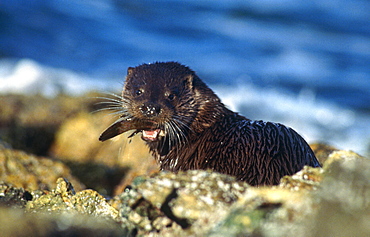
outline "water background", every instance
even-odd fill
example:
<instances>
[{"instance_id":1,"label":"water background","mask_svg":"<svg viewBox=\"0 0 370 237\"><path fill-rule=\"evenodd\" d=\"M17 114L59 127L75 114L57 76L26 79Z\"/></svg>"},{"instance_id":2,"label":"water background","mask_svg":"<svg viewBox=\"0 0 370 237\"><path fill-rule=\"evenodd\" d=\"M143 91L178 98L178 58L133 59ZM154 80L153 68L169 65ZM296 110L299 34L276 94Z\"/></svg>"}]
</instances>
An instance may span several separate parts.
<instances>
[{"instance_id":1,"label":"water background","mask_svg":"<svg viewBox=\"0 0 370 237\"><path fill-rule=\"evenodd\" d=\"M366 0L315 0L311 1L295 0L284 0L280 1L266 0L252 1L230 0L183 0L179 1L161 0L0 0L0 92L41 93L49 97L61 93L80 94L89 90L114 91L119 93L128 67L156 61L178 61L191 67L221 98L225 104L249 118L266 120L283 123L294 128L310 142L324 141L343 149L351 149L363 154L368 153L370 140L370 2Z\"/></svg>"}]
</instances>

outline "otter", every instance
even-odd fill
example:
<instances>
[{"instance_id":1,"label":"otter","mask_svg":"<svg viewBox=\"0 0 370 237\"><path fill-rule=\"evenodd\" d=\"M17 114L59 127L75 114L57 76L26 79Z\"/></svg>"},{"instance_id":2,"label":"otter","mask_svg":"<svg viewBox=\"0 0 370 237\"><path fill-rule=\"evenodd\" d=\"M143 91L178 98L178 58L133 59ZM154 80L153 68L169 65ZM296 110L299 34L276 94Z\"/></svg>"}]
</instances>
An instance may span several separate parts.
<instances>
[{"instance_id":1,"label":"otter","mask_svg":"<svg viewBox=\"0 0 370 237\"><path fill-rule=\"evenodd\" d=\"M228 109L214 92L188 67L176 62L158 62L150 64L143 64L136 67L129 67L121 98L115 101L112 107L121 117L104 131L98 139L104 141L129 130L133 130L132 136L139 133L148 146L161 169L174 172L198 169L210 169L217 172L234 176L239 180L244 181L255 186L279 184L281 178L286 175L291 175L301 170L305 166L319 167L320 165L307 142L294 130L278 123L251 120Z\"/></svg>"}]
</instances>

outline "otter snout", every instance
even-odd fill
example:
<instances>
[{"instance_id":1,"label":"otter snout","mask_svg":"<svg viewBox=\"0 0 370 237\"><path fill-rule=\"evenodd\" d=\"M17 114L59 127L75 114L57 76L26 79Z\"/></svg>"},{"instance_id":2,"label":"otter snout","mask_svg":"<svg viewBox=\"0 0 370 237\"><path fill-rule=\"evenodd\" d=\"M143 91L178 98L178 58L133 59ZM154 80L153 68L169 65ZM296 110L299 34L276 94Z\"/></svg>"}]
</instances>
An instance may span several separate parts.
<instances>
[{"instance_id":1,"label":"otter snout","mask_svg":"<svg viewBox=\"0 0 370 237\"><path fill-rule=\"evenodd\" d=\"M161 107L159 105L152 103L145 103L140 106L140 110L143 115L147 117L154 117L159 115L161 111Z\"/></svg>"}]
</instances>

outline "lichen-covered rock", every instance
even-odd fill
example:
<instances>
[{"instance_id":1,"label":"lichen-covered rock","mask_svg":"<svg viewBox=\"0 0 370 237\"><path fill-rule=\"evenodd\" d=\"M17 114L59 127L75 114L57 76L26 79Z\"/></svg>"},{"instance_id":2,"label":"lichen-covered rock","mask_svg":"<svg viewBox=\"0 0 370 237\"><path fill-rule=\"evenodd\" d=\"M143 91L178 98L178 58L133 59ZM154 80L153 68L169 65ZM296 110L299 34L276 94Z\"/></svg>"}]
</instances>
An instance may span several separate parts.
<instances>
[{"instance_id":1,"label":"lichen-covered rock","mask_svg":"<svg viewBox=\"0 0 370 237\"><path fill-rule=\"evenodd\" d=\"M77 213L103 217L107 217L117 221L118 219L118 211L107 203L106 199L95 191L91 190L85 190L75 193L72 184L60 177L57 181L57 187L51 191L29 201L26 206L26 210L29 212L53 212L62 213L66 212L71 213Z\"/></svg>"},{"instance_id":2,"label":"lichen-covered rock","mask_svg":"<svg viewBox=\"0 0 370 237\"><path fill-rule=\"evenodd\" d=\"M2 183L0 187L0 206L25 208L26 214L19 212L15 213L8 209L0 210L0 233L6 225L8 236L21 236L25 233L18 228L9 226L13 223L41 236L49 236L55 234L86 234L90 236L109 234L116 236L116 234L138 236L290 236L298 237L321 236L370 236L368 221L370 210L370 160L348 151L334 151L321 168L306 167L295 175L282 178L280 185L271 187L252 187L229 176L209 171L190 171L177 173L161 172L151 177L139 177L119 195L109 202L94 190L86 190L75 192L72 185L64 179L58 179L56 188L49 191L29 191ZM99 229L107 232L97 230L99 223L103 225ZM46 212L49 217L45 217Z\"/></svg>"},{"instance_id":3,"label":"lichen-covered rock","mask_svg":"<svg viewBox=\"0 0 370 237\"><path fill-rule=\"evenodd\" d=\"M244 183L236 182L234 178L208 171L193 171L181 172L177 174L162 172L150 178L139 178L119 196L117 196L111 204L120 209L122 219L132 224L130 228L138 230L138 234L144 236L275 236L366 236L370 234L370 229L367 224L368 214L370 210L370 160L351 152L334 151L325 163L325 169L306 167L294 175L282 178L280 185L272 187L251 187ZM348 227L347 220L352 226Z\"/></svg>"},{"instance_id":4,"label":"lichen-covered rock","mask_svg":"<svg viewBox=\"0 0 370 237\"><path fill-rule=\"evenodd\" d=\"M127 188L124 193L117 197L121 202L119 206L122 216L136 225L140 234L146 234L151 235L157 233L162 236L184 236L195 235L200 236L208 231L226 215L231 205L235 202L249 189L249 185L243 182L237 182L234 177L224 175L209 171L187 171L176 174L167 172L162 172L148 179L140 179L133 184L131 188Z\"/></svg>"},{"instance_id":5,"label":"lichen-covered rock","mask_svg":"<svg viewBox=\"0 0 370 237\"><path fill-rule=\"evenodd\" d=\"M233 205L224 219L208 232L206 236L218 237L225 236L296 236L294 228L302 228L298 226L308 217L312 216L313 211L310 196L306 191L292 191L288 189L276 187L264 187L262 188L252 188L237 202Z\"/></svg>"},{"instance_id":6,"label":"lichen-covered rock","mask_svg":"<svg viewBox=\"0 0 370 237\"><path fill-rule=\"evenodd\" d=\"M28 201L32 200L33 197L31 193L27 191L22 188L16 188L11 185L7 184L2 181L0 181L0 207L10 207L14 208L16 207L20 208L24 208L27 202Z\"/></svg>"},{"instance_id":7,"label":"lichen-covered rock","mask_svg":"<svg viewBox=\"0 0 370 237\"><path fill-rule=\"evenodd\" d=\"M323 169L319 167L317 168L310 167L308 166L304 166L302 170L291 176L284 176L280 181L280 182L279 186L285 188L289 189L293 191L308 190L313 190L317 188L322 180L323 173Z\"/></svg>"},{"instance_id":8,"label":"lichen-covered rock","mask_svg":"<svg viewBox=\"0 0 370 237\"><path fill-rule=\"evenodd\" d=\"M70 169L65 165L58 161L43 157L39 157L27 154L25 152L7 149L0 149L0 180L17 188L23 188L29 191L36 190L50 190L55 184L57 178L64 177L74 183L76 190L82 190L85 186L77 180L71 173Z\"/></svg>"},{"instance_id":9,"label":"lichen-covered rock","mask_svg":"<svg viewBox=\"0 0 370 237\"><path fill-rule=\"evenodd\" d=\"M15 188L4 183L0 184L0 230L1 236L132 236L125 227L124 223L120 223L118 211L108 204L105 198L93 190L84 190L76 193L71 183L62 178L58 179L56 188L49 191L42 191L38 190L29 192L21 188Z\"/></svg>"}]
</instances>

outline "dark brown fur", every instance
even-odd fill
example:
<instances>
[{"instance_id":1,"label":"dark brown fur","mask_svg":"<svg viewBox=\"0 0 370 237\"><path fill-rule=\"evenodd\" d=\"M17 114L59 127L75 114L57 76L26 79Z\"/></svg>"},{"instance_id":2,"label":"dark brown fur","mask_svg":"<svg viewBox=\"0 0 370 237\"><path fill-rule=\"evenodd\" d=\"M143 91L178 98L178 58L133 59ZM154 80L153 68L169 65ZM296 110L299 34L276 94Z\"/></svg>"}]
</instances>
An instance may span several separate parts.
<instances>
[{"instance_id":1,"label":"dark brown fur","mask_svg":"<svg viewBox=\"0 0 370 237\"><path fill-rule=\"evenodd\" d=\"M121 133L132 129L136 129L135 133L142 132L142 137L147 143L155 158L159 163L162 170L176 171L194 169L211 169L217 172L231 175L252 185L273 185L278 184L281 177L285 175L291 175L300 170L306 165L316 167L320 166L314 154L304 139L292 129L277 123L258 121L253 121L231 111L225 107L211 89L199 79L197 75L187 67L175 62L144 64L134 68L129 68L120 104L121 118L110 127L101 135L100 140L104 141Z\"/></svg>"}]
</instances>

